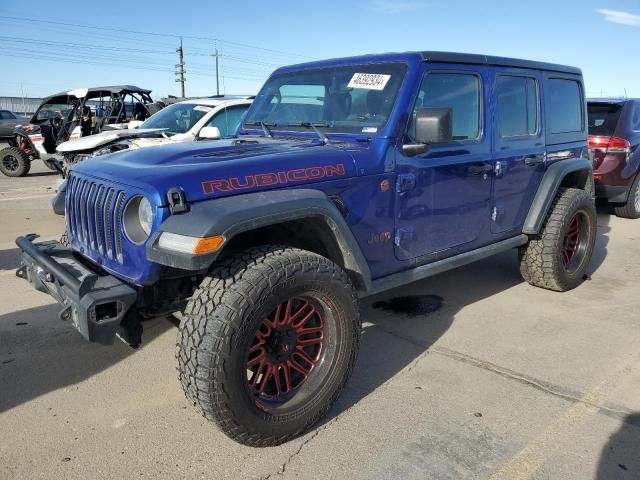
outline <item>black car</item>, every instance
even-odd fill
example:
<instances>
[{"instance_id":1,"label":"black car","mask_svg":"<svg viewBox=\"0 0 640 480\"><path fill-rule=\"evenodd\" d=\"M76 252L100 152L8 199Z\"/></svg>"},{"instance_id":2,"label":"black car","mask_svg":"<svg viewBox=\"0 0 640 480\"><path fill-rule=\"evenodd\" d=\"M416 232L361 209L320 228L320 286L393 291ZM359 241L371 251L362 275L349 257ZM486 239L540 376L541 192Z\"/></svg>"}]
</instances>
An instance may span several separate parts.
<instances>
[{"instance_id":1,"label":"black car","mask_svg":"<svg viewBox=\"0 0 640 480\"><path fill-rule=\"evenodd\" d=\"M12 112L8 110L0 110L0 139L7 139L13 137L14 128L18 125L27 121L23 118L18 116Z\"/></svg>"}]
</instances>

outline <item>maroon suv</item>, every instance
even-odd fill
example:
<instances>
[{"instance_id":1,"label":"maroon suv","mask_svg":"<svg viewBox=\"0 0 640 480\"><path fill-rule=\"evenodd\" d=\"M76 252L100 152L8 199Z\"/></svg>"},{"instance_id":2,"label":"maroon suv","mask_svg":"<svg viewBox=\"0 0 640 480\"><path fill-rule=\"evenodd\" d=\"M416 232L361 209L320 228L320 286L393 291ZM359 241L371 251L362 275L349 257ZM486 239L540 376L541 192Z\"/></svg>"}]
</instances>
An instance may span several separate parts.
<instances>
[{"instance_id":1,"label":"maroon suv","mask_svg":"<svg viewBox=\"0 0 640 480\"><path fill-rule=\"evenodd\" d=\"M613 205L616 215L627 218L640 218L640 99L593 99L588 101L589 147L593 159L594 175L597 197L604 198Z\"/></svg>"}]
</instances>

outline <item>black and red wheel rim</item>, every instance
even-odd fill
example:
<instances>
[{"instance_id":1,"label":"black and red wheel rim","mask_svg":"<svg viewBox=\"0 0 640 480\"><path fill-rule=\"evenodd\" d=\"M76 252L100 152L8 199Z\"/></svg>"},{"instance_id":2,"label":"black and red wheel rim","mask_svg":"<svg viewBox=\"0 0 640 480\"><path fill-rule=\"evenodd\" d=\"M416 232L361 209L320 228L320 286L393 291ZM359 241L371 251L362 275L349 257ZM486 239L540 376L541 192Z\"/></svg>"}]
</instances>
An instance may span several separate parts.
<instances>
[{"instance_id":1,"label":"black and red wheel rim","mask_svg":"<svg viewBox=\"0 0 640 480\"><path fill-rule=\"evenodd\" d=\"M589 240L589 220L586 214L581 211L577 211L566 226L561 251L561 258L562 264L565 270L571 273L577 271L581 265L587 249L587 244Z\"/></svg>"},{"instance_id":2,"label":"black and red wheel rim","mask_svg":"<svg viewBox=\"0 0 640 480\"><path fill-rule=\"evenodd\" d=\"M321 308L314 302L302 297L293 297L279 304L260 324L250 345L246 361L247 384L251 392L259 398L273 404L281 404L290 399L307 381L321 361L324 353L325 331L325 322Z\"/></svg>"}]
</instances>

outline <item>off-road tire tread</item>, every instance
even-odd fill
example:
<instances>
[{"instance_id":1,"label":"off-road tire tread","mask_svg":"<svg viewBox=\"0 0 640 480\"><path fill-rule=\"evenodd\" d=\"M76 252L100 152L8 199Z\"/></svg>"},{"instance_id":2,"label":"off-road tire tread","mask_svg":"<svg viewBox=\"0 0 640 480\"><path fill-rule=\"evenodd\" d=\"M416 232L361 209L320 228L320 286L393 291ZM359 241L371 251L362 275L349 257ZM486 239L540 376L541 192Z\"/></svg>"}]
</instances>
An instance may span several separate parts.
<instances>
[{"instance_id":1,"label":"off-road tire tread","mask_svg":"<svg viewBox=\"0 0 640 480\"><path fill-rule=\"evenodd\" d=\"M635 203L634 205L635 197L635 193L638 188L640 188L640 172L636 177L630 189L629 193L629 197L626 203L621 205L615 205L613 209L616 216L623 218L634 219L640 218L640 211L636 210Z\"/></svg>"},{"instance_id":2,"label":"off-road tire tread","mask_svg":"<svg viewBox=\"0 0 640 480\"><path fill-rule=\"evenodd\" d=\"M527 244L520 247L518 251L521 276L530 284L538 287L556 291L565 291L573 288L577 285L567 282L563 273L564 269L557 248L559 243L564 236L564 228L567 217L582 204L590 204L595 218L595 205L591 194L583 190L572 188L561 188L557 193L541 228L539 235L531 236ZM593 247L591 244L591 250L587 254L590 258Z\"/></svg>"},{"instance_id":3,"label":"off-road tire tread","mask_svg":"<svg viewBox=\"0 0 640 480\"><path fill-rule=\"evenodd\" d=\"M324 416L337 397L352 372L358 350L361 325L358 310L358 300L350 280L344 270L325 257L303 250L280 246L260 246L224 259L210 271L193 295L183 313L176 342L176 356L179 379L188 400L209 420L214 422L227 436L245 445L260 447L278 445L300 435ZM304 427L287 435L271 436L247 431L227 402L228 396L224 392L225 385L221 380L233 351L231 339L241 322L240 315L257 302L260 294L260 282L267 282L270 286L278 284L284 278L291 278L296 272L305 270L329 275L349 288L355 313L352 320L354 332L350 358L344 379L325 406L306 422Z\"/></svg>"},{"instance_id":4,"label":"off-road tire tread","mask_svg":"<svg viewBox=\"0 0 640 480\"><path fill-rule=\"evenodd\" d=\"M25 176L29 173L31 166L31 162L28 156L17 147L7 147L7 148L0 150L0 171L5 175L9 177L21 177ZM9 171L5 170L2 162L2 158L7 154L11 154L17 158L20 163L18 170L14 171Z\"/></svg>"}]
</instances>

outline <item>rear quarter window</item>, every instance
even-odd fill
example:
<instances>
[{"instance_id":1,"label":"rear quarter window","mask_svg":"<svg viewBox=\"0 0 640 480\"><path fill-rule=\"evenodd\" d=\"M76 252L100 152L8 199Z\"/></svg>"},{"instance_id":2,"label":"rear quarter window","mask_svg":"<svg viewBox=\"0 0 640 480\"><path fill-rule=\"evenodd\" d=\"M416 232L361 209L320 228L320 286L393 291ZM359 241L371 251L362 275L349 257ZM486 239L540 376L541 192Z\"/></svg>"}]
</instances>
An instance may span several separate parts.
<instances>
[{"instance_id":1,"label":"rear quarter window","mask_svg":"<svg viewBox=\"0 0 640 480\"><path fill-rule=\"evenodd\" d=\"M581 131L583 127L582 95L580 85L577 81L565 79L549 79L547 86L548 105L547 120L549 129L552 134L568 133Z\"/></svg>"}]
</instances>

